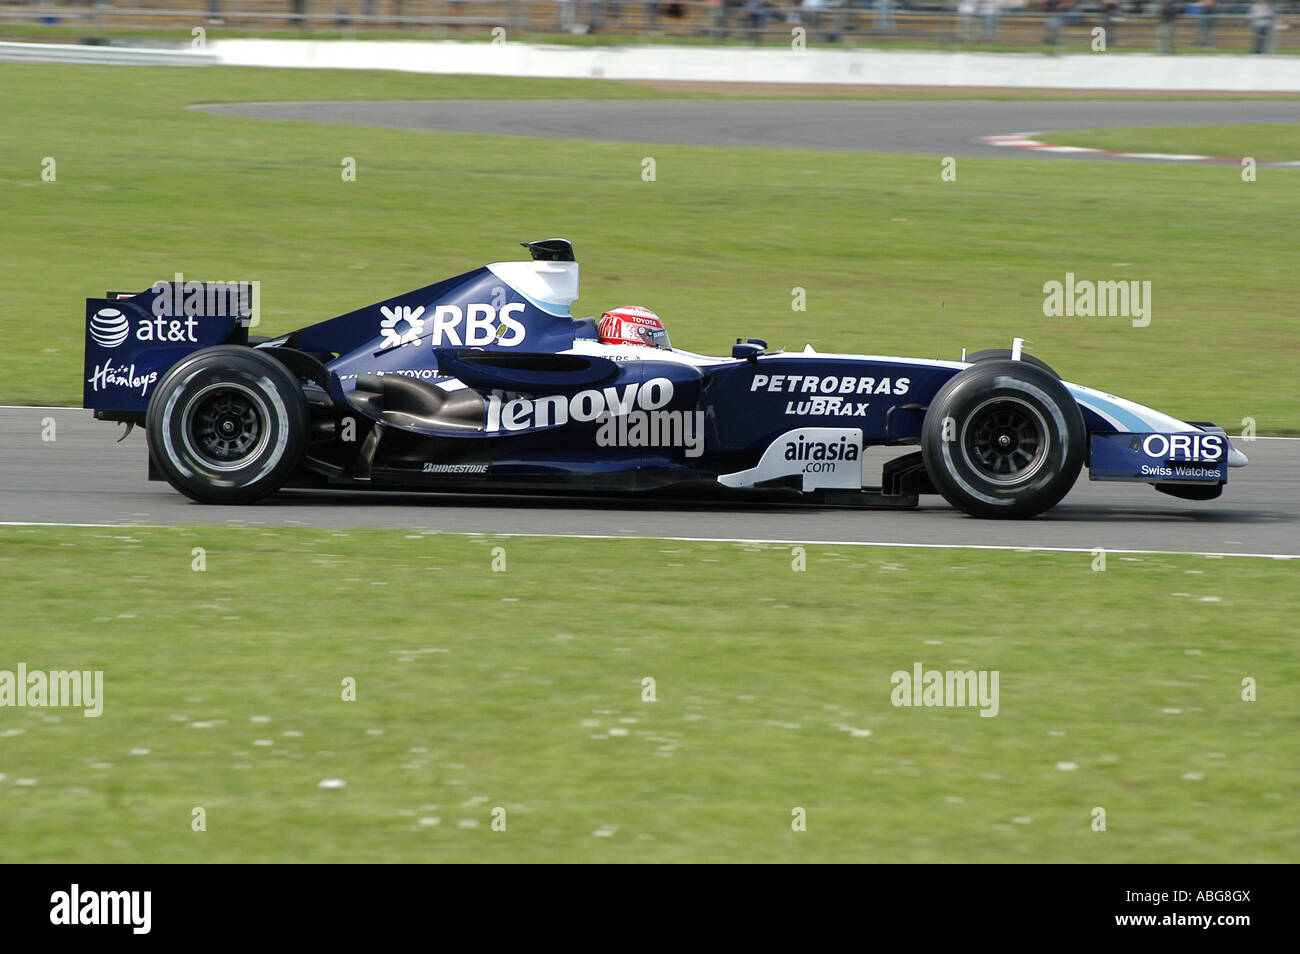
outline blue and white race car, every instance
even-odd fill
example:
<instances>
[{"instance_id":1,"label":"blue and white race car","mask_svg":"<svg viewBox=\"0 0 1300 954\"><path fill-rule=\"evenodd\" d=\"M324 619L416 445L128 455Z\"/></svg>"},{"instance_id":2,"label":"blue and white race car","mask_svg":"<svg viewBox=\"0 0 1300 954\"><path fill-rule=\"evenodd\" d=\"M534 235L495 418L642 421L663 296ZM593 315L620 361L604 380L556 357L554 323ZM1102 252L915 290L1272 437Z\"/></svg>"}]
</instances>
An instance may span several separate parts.
<instances>
[{"instance_id":1,"label":"blue and white race car","mask_svg":"<svg viewBox=\"0 0 1300 954\"><path fill-rule=\"evenodd\" d=\"M84 405L100 419L145 424L151 473L200 503L250 503L288 486L416 490L784 496L827 505L914 508L921 493L939 493L961 511L984 517L1030 517L1051 508L1069 491L1085 463L1093 480L1142 481L1175 496L1204 501L1220 496L1230 468L1248 463L1222 429L1206 422L1187 422L1112 395L1070 383L1020 349L977 352L961 361L771 350L759 339L739 339L726 358L674 350L661 321L643 308L616 309L597 320L570 316L580 273L568 240L528 242L532 260L491 264L268 340L248 337L253 311L246 295L223 283L159 282L147 291L86 300ZM886 461L866 487L864 461L868 447L920 447Z\"/></svg>"}]
</instances>

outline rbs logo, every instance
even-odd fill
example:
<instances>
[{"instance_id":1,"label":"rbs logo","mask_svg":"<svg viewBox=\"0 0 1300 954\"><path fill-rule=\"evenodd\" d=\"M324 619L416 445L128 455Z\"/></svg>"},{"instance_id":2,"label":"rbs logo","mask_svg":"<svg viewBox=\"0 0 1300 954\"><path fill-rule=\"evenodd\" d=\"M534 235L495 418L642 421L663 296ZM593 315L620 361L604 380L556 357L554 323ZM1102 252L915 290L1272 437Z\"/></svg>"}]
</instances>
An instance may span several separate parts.
<instances>
[{"instance_id":1,"label":"rbs logo","mask_svg":"<svg viewBox=\"0 0 1300 954\"><path fill-rule=\"evenodd\" d=\"M422 338L428 336L433 347L450 346L466 347L483 346L494 343L510 347L522 344L526 333L525 325L516 317L526 309L524 303L510 303L498 309L490 304L469 304L463 308L457 305L437 305L430 316L423 305L413 309L409 306L381 307L380 333L386 348L420 343Z\"/></svg>"}]
</instances>

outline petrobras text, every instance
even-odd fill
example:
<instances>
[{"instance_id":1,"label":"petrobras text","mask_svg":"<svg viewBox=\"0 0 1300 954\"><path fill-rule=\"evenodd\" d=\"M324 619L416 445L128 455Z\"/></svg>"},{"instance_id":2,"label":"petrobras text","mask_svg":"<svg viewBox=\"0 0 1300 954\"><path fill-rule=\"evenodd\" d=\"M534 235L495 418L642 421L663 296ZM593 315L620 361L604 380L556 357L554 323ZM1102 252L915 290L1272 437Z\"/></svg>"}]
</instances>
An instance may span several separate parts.
<instances>
[{"instance_id":1,"label":"petrobras text","mask_svg":"<svg viewBox=\"0 0 1300 954\"><path fill-rule=\"evenodd\" d=\"M904 376L896 379L859 376L784 374L759 374L754 375L751 385L751 392L762 390L771 393L789 393L819 395L836 395L842 397L853 395L906 394L910 386L910 379Z\"/></svg>"}]
</instances>

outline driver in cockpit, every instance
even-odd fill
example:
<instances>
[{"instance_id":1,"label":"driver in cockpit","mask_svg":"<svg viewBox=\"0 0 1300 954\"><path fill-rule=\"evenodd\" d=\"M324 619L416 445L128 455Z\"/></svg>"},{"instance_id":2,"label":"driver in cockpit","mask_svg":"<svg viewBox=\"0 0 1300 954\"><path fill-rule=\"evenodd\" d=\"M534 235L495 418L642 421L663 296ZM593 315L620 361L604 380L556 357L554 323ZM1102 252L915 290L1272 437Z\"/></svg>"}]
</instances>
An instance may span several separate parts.
<instances>
[{"instance_id":1,"label":"driver in cockpit","mask_svg":"<svg viewBox=\"0 0 1300 954\"><path fill-rule=\"evenodd\" d=\"M598 330L599 341L612 345L637 345L668 350L672 350L668 333L661 319L653 312L641 306L623 306L604 313L599 321Z\"/></svg>"}]
</instances>

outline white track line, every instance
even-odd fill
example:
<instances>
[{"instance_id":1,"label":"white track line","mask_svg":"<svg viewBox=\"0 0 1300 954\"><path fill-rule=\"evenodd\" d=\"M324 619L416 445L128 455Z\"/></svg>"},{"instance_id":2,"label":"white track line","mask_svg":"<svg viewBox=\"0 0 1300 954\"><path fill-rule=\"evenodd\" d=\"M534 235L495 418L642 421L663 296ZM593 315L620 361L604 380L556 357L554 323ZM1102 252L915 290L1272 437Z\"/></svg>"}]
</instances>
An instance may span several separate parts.
<instances>
[{"instance_id":1,"label":"white track line","mask_svg":"<svg viewBox=\"0 0 1300 954\"><path fill-rule=\"evenodd\" d=\"M697 543L726 543L760 545L850 547L1031 552L1094 554L1098 549L1110 554L1136 554L1182 556L1199 556L1209 558L1251 558L1285 560L1300 560L1300 554L1272 554L1243 552L1187 551L1107 548L958 544L790 539L632 535L498 532L427 530L423 533L475 537L538 538L608 540L652 540ZM215 529L220 530L249 529L245 526L203 524L197 525L99 524L16 521L0 521L0 527L57 527L111 529ZM260 524L260 529L311 530L330 532L382 529L386 528L347 528Z\"/></svg>"},{"instance_id":2,"label":"white track line","mask_svg":"<svg viewBox=\"0 0 1300 954\"><path fill-rule=\"evenodd\" d=\"M1101 547L1070 547L921 543L866 541L803 540L752 538L609 535L605 534L555 534L472 532L456 531L453 535L507 537L560 537L582 539L615 540L642 539L681 542L850 547L971 550L1024 552L1093 553L1100 549L1109 554L1139 554L1185 556L1199 556L1211 558L1242 557L1285 560L1300 559L1300 554L1270 554L1235 552L1128 549Z\"/></svg>"},{"instance_id":3,"label":"white track line","mask_svg":"<svg viewBox=\"0 0 1300 954\"><path fill-rule=\"evenodd\" d=\"M185 527L190 525L116 524L21 521L0 521L0 527L56 527L79 528L124 529L166 529L170 527Z\"/></svg>"},{"instance_id":4,"label":"white track line","mask_svg":"<svg viewBox=\"0 0 1300 954\"><path fill-rule=\"evenodd\" d=\"M1240 164L1242 159L1232 157L1219 157L1195 154L1132 152L1115 151L1099 148L1061 145L1048 143L1036 138L1042 133L1023 133L981 137L980 141L990 145L1059 154L1089 154L1128 159L1137 159L1179 162L1189 162L1223 164ZM1262 166L1271 167L1281 166L1285 167L1300 166L1300 161L1272 161L1257 163Z\"/></svg>"}]
</instances>

